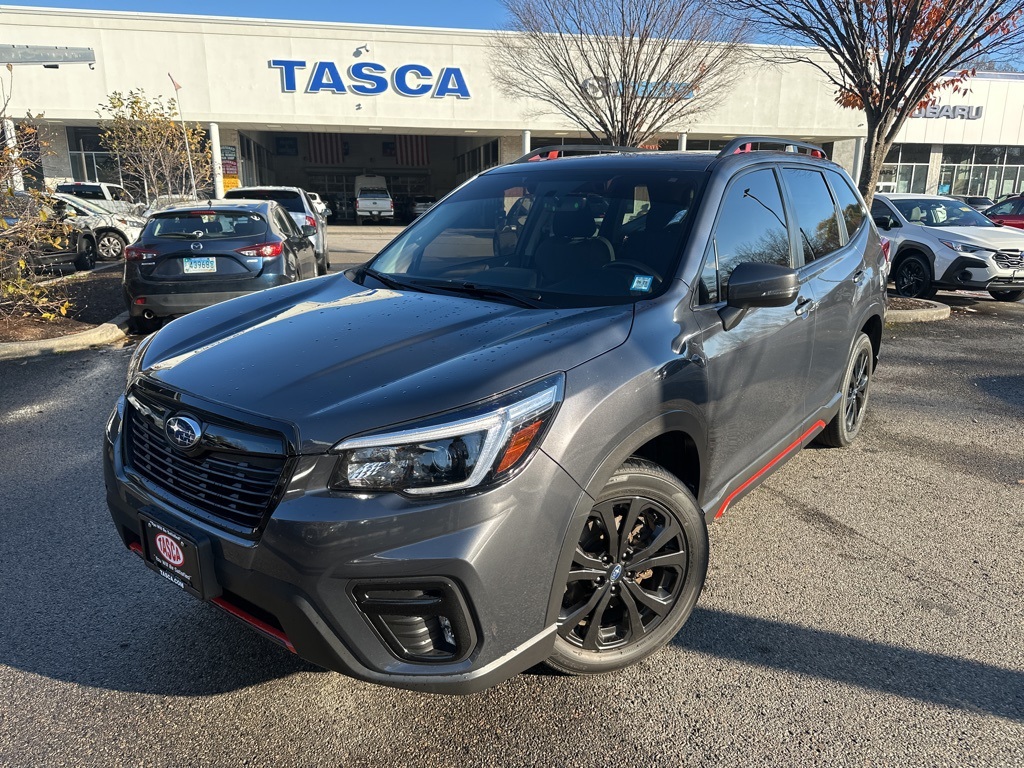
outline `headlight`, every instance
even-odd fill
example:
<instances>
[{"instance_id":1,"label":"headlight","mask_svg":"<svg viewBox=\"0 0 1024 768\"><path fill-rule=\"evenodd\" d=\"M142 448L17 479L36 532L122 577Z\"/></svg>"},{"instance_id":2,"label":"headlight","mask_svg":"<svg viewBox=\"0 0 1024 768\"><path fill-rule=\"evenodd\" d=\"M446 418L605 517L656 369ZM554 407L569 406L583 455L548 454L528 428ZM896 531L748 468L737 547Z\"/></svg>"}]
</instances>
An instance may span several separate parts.
<instances>
[{"instance_id":1,"label":"headlight","mask_svg":"<svg viewBox=\"0 0 1024 768\"><path fill-rule=\"evenodd\" d=\"M353 492L396 492L421 495L460 491L503 479L523 465L549 425L562 398L564 376L560 374L443 419L418 427L346 440L331 449L340 456L329 485L334 490Z\"/></svg>"},{"instance_id":2,"label":"headlight","mask_svg":"<svg viewBox=\"0 0 1024 768\"><path fill-rule=\"evenodd\" d=\"M939 242L945 246L957 252L968 253L975 253L981 251L991 251L995 249L985 248L987 247L956 241L939 239Z\"/></svg>"}]
</instances>

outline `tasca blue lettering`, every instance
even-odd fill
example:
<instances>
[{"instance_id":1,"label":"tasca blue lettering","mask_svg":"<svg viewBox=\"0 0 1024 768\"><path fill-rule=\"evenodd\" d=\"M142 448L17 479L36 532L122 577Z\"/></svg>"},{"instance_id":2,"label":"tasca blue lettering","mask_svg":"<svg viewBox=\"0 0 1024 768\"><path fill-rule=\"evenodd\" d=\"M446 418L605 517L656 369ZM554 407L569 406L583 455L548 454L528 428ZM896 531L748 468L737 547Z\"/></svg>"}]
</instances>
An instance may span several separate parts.
<instances>
[{"instance_id":1,"label":"tasca blue lettering","mask_svg":"<svg viewBox=\"0 0 1024 768\"><path fill-rule=\"evenodd\" d=\"M470 99L470 92L460 68L453 67L443 69L438 79L432 98L441 98L450 95L454 95L460 99Z\"/></svg>"},{"instance_id":2,"label":"tasca blue lettering","mask_svg":"<svg viewBox=\"0 0 1024 768\"><path fill-rule=\"evenodd\" d=\"M420 80L429 80L432 76L432 72L427 66L415 64L407 64L399 67L394 71L392 76L393 86L396 92L404 96L422 96L428 94L433 86L428 82L420 82L415 85L409 84L409 76L413 75Z\"/></svg>"},{"instance_id":3,"label":"tasca blue lettering","mask_svg":"<svg viewBox=\"0 0 1024 768\"><path fill-rule=\"evenodd\" d=\"M350 66L349 75L351 79L357 81L355 84L350 85L350 90L354 93L362 95L376 95L386 92L388 85L388 79L383 76L386 72L386 68L380 64L372 62L359 62Z\"/></svg>"},{"instance_id":4,"label":"tasca blue lettering","mask_svg":"<svg viewBox=\"0 0 1024 768\"><path fill-rule=\"evenodd\" d=\"M344 94L346 89L336 65L332 62L317 62L306 89L307 93L318 93L322 91L330 91L335 93Z\"/></svg>"},{"instance_id":5,"label":"tasca blue lettering","mask_svg":"<svg viewBox=\"0 0 1024 768\"><path fill-rule=\"evenodd\" d=\"M306 62L299 60L271 60L269 63L270 68L277 68L281 70L282 86L283 92L294 92L296 89L296 70L306 68Z\"/></svg>"}]
</instances>

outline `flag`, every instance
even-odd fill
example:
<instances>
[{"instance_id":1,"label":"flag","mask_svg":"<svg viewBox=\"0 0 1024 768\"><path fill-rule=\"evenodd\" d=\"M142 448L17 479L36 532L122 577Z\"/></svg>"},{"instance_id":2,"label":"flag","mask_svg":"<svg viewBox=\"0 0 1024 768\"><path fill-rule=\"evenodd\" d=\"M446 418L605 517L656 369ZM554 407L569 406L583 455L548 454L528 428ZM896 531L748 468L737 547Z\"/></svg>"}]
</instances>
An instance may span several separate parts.
<instances>
[{"instance_id":1,"label":"flag","mask_svg":"<svg viewBox=\"0 0 1024 768\"><path fill-rule=\"evenodd\" d=\"M168 75L170 79L174 88L175 92L179 91L182 87L173 77L169 72Z\"/></svg>"},{"instance_id":2,"label":"flag","mask_svg":"<svg viewBox=\"0 0 1024 768\"><path fill-rule=\"evenodd\" d=\"M396 164L402 166L429 166L429 161L427 136L396 135Z\"/></svg>"},{"instance_id":3,"label":"flag","mask_svg":"<svg viewBox=\"0 0 1024 768\"><path fill-rule=\"evenodd\" d=\"M309 133L308 137L309 141L309 162L318 165L338 165L344 163L344 157L347 153L347 145L342 134L332 133Z\"/></svg>"}]
</instances>

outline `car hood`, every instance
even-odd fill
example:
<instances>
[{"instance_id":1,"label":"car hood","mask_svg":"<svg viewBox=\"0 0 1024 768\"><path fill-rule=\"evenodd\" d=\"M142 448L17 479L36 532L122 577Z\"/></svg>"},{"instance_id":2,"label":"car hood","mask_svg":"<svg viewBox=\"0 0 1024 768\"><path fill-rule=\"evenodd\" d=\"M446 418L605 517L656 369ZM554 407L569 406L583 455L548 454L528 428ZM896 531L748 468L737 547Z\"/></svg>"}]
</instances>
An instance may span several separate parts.
<instances>
[{"instance_id":1,"label":"car hood","mask_svg":"<svg viewBox=\"0 0 1024 768\"><path fill-rule=\"evenodd\" d=\"M929 232L933 234L936 238L960 241L997 250L1007 249L1016 250L1024 250L1024 232L1011 227L928 227Z\"/></svg>"},{"instance_id":2,"label":"car hood","mask_svg":"<svg viewBox=\"0 0 1024 768\"><path fill-rule=\"evenodd\" d=\"M151 339L140 365L143 375L158 383L205 400L295 426L303 453L322 452L343 438L461 407L558 371L571 369L625 342L633 319L633 305L555 310L531 309L461 297L362 288L339 275L297 283L219 304L175 320Z\"/></svg>"}]
</instances>

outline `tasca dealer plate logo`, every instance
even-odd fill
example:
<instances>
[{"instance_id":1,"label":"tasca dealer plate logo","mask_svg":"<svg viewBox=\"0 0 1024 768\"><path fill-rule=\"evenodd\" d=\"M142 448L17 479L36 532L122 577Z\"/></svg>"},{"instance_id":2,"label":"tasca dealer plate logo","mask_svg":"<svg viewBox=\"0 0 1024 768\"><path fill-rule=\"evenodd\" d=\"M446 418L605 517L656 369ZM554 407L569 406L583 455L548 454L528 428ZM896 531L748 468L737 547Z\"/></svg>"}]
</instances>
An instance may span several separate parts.
<instances>
[{"instance_id":1,"label":"tasca dealer plate logo","mask_svg":"<svg viewBox=\"0 0 1024 768\"><path fill-rule=\"evenodd\" d=\"M183 551L177 542L169 536L163 533L160 533L155 536L155 543L158 551L163 559L173 566L178 567L182 566L185 561L185 556Z\"/></svg>"}]
</instances>

